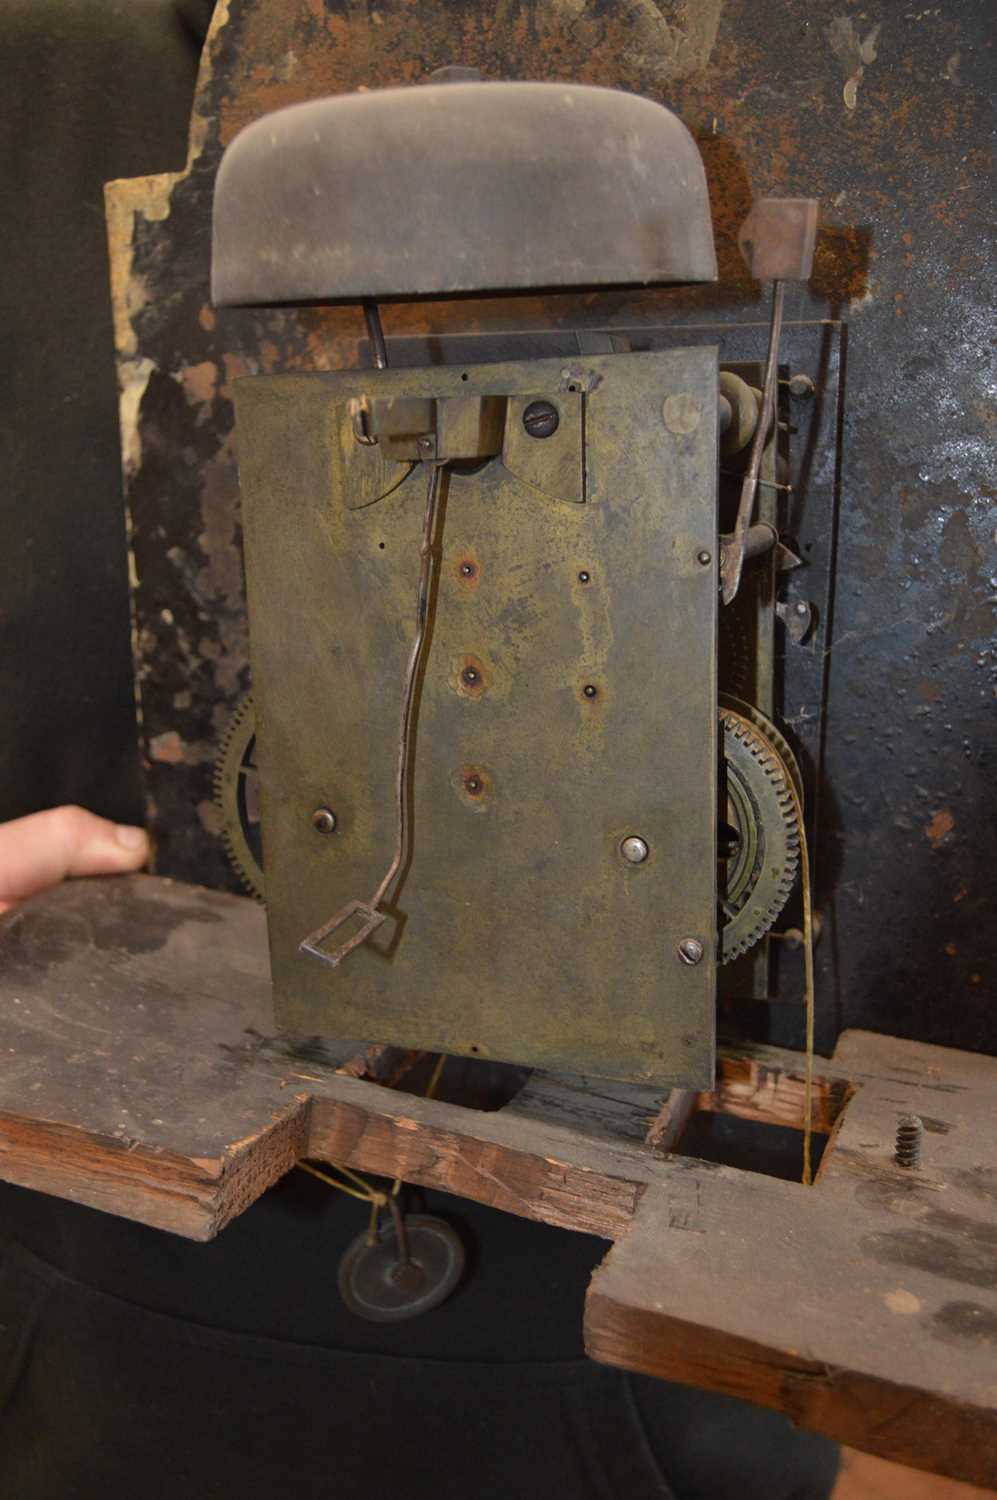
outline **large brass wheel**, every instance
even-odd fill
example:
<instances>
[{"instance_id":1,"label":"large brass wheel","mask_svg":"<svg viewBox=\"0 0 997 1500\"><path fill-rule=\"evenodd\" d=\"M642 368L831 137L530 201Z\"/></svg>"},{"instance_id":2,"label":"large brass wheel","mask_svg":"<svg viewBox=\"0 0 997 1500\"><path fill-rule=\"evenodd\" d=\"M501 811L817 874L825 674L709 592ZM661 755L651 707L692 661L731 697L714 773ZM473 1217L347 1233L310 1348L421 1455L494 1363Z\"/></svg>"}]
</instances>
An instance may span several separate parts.
<instances>
[{"instance_id":1,"label":"large brass wheel","mask_svg":"<svg viewBox=\"0 0 997 1500\"><path fill-rule=\"evenodd\" d=\"M800 860L800 830L797 801L802 805L802 784L798 766L785 738L757 709L730 698L722 698L720 710L726 782L726 816L721 828L720 848L721 962L728 962L742 955L767 933L784 907L795 882Z\"/></svg>"},{"instance_id":2,"label":"large brass wheel","mask_svg":"<svg viewBox=\"0 0 997 1500\"><path fill-rule=\"evenodd\" d=\"M248 695L238 707L229 723L217 758L214 775L214 796L222 816L222 836L228 856L237 874L251 892L260 899L264 899L264 888L258 770L256 762L256 735L253 699Z\"/></svg>"}]
</instances>

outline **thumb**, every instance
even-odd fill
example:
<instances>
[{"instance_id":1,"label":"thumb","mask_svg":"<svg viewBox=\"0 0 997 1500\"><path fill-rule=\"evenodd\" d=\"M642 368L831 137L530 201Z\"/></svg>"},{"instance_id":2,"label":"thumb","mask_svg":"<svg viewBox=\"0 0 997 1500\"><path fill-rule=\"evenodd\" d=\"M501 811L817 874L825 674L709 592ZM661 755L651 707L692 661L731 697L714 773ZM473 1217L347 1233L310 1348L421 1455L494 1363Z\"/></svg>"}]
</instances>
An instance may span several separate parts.
<instances>
[{"instance_id":1,"label":"thumb","mask_svg":"<svg viewBox=\"0 0 997 1500\"><path fill-rule=\"evenodd\" d=\"M122 873L139 869L149 859L149 841L144 829L114 824L79 807L67 805L0 824L0 909L54 885L69 876Z\"/></svg>"}]
</instances>

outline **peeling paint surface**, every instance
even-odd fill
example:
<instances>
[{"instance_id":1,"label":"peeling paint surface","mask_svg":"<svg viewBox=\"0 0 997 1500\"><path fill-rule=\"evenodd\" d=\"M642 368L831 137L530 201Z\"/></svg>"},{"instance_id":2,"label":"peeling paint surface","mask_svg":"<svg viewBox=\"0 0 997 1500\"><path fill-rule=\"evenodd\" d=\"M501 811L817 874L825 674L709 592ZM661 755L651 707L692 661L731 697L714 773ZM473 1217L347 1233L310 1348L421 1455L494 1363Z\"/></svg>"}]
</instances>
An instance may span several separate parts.
<instances>
[{"instance_id":1,"label":"peeling paint surface","mask_svg":"<svg viewBox=\"0 0 997 1500\"><path fill-rule=\"evenodd\" d=\"M736 233L754 195L819 195L824 207L812 285L791 293L788 317L842 317L849 326L841 522L822 845L832 855L823 906L819 1043L825 1049L844 1023L972 1049L997 1050L992 882L983 871L994 837L993 754L997 661L997 486L993 456L997 363L992 335L993 248L990 236L993 40L988 6L969 0L923 11L878 5L861 12L832 0L789 9L775 0L504 0L496 6L473 0L386 0L373 12L342 0L230 0L218 6L198 85L187 172L110 186L108 204L133 585L134 637L153 816L163 872L218 885L233 884L210 820L210 748L249 678L231 392L234 379L262 370L338 368L356 363L364 324L355 308L213 312L208 293L210 193L221 150L241 126L272 109L325 93L419 81L444 63L478 65L488 77L563 79L627 88L672 106L698 139L710 186L722 280L720 287L396 306L383 310L387 336L419 333L765 319L765 303L737 256ZM760 1036L796 1046L801 1022L791 1007L771 1007L756 1020ZM172 734L185 748L176 761L155 755Z\"/></svg>"},{"instance_id":2,"label":"peeling paint surface","mask_svg":"<svg viewBox=\"0 0 997 1500\"><path fill-rule=\"evenodd\" d=\"M858 99L858 87L864 77L866 68L876 60L878 39L882 28L880 22L871 27L861 39L850 16L836 16L828 26L826 32L830 47L842 66L846 76L842 94L845 107L850 110L855 110Z\"/></svg>"},{"instance_id":3,"label":"peeling paint surface","mask_svg":"<svg viewBox=\"0 0 997 1500\"><path fill-rule=\"evenodd\" d=\"M955 826L955 819L950 809L944 807L933 814L926 827L926 835L933 849L937 850L941 848L953 831ZM948 944L946 948L946 952L955 945Z\"/></svg>"}]
</instances>

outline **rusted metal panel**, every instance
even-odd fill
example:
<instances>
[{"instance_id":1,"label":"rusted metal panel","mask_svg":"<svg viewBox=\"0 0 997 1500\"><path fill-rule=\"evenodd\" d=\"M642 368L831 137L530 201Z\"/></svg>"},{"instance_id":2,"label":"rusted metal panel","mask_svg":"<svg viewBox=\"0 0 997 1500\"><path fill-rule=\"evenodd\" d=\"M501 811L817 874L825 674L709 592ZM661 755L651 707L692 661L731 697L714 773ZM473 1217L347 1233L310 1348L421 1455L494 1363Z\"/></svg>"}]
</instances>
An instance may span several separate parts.
<instances>
[{"instance_id":1,"label":"rusted metal panel","mask_svg":"<svg viewBox=\"0 0 997 1500\"><path fill-rule=\"evenodd\" d=\"M757 280L809 281L812 273L818 223L818 202L814 199L768 197L755 202L739 233L738 243L753 278Z\"/></svg>"},{"instance_id":2,"label":"rusted metal panel","mask_svg":"<svg viewBox=\"0 0 997 1500\"><path fill-rule=\"evenodd\" d=\"M199 86L188 172L111 188L112 253L131 545L135 571L134 616L151 809L164 871L229 884L210 795L212 749L248 675L230 383L240 371L343 367L354 362L364 322L353 310L215 314L208 304L210 200L220 150L241 126L272 109L327 93L422 80L437 65L473 63L489 77L566 79L627 88L672 107L698 140L710 186L722 286L577 300L564 296L399 306L384 311L388 336L657 325L670 321L759 322L763 300L737 253L736 232L757 196L819 196L825 205L811 286L790 296L788 320L835 318L848 325L848 380L835 641L830 654L830 713L822 840L831 877L820 960L828 971L820 1006L826 1041L845 1022L970 1048L997 1048L997 1012L993 1005L993 898L985 864L997 658L993 646L995 494L989 406L997 377L992 336L993 249L987 224L992 40L986 7L964 0L943 9L850 13L836 0L819 0L791 18L777 3L599 0L583 8L529 0L496 7L465 0L359 8L321 0L232 0L218 7ZM796 1010L780 1006L754 1018L760 1034L795 1043L801 1034ZM783 703L791 727L801 705Z\"/></svg>"}]
</instances>

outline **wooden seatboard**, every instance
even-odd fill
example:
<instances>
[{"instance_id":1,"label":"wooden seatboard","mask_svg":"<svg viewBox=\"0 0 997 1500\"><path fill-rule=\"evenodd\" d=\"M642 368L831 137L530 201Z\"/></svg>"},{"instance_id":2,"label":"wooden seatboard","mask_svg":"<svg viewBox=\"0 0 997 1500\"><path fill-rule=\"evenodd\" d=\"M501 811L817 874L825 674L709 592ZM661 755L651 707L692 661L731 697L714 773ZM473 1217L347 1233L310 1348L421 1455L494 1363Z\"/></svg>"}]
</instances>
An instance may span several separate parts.
<instances>
[{"instance_id":1,"label":"wooden seatboard","mask_svg":"<svg viewBox=\"0 0 997 1500\"><path fill-rule=\"evenodd\" d=\"M902 1462L982 1484L997 1485L997 1065L989 1058L858 1032L843 1036L833 1066L855 1089L814 1188L716 1167L647 1191L631 1231L617 1244L593 1278L586 1306L586 1347L594 1358L654 1375L709 1387L783 1410L801 1425ZM921 1167L911 1172L893 1161L898 1113L919 1113L926 1126Z\"/></svg>"},{"instance_id":2,"label":"wooden seatboard","mask_svg":"<svg viewBox=\"0 0 997 1500\"><path fill-rule=\"evenodd\" d=\"M997 1481L997 1064L991 1059L865 1033L845 1033L832 1060L815 1061L816 1123L835 1132L813 1188L686 1157L672 1149L693 1105L782 1126L802 1123L803 1059L795 1053L751 1045L722 1052L716 1089L706 1098L539 1072L502 1108L489 1113L376 1085L367 1073L394 1080L411 1060L388 1049L273 1035L263 914L253 902L143 875L68 883L0 916L0 1177L198 1239L209 1239L304 1156L453 1192L520 1215L617 1241L592 1283L586 1314L586 1347L599 1360L729 1393L786 1411L798 1422L889 1458L985 1484ZM910 1109L926 1122L923 1164L911 1173L892 1161L897 1114Z\"/></svg>"}]
</instances>

